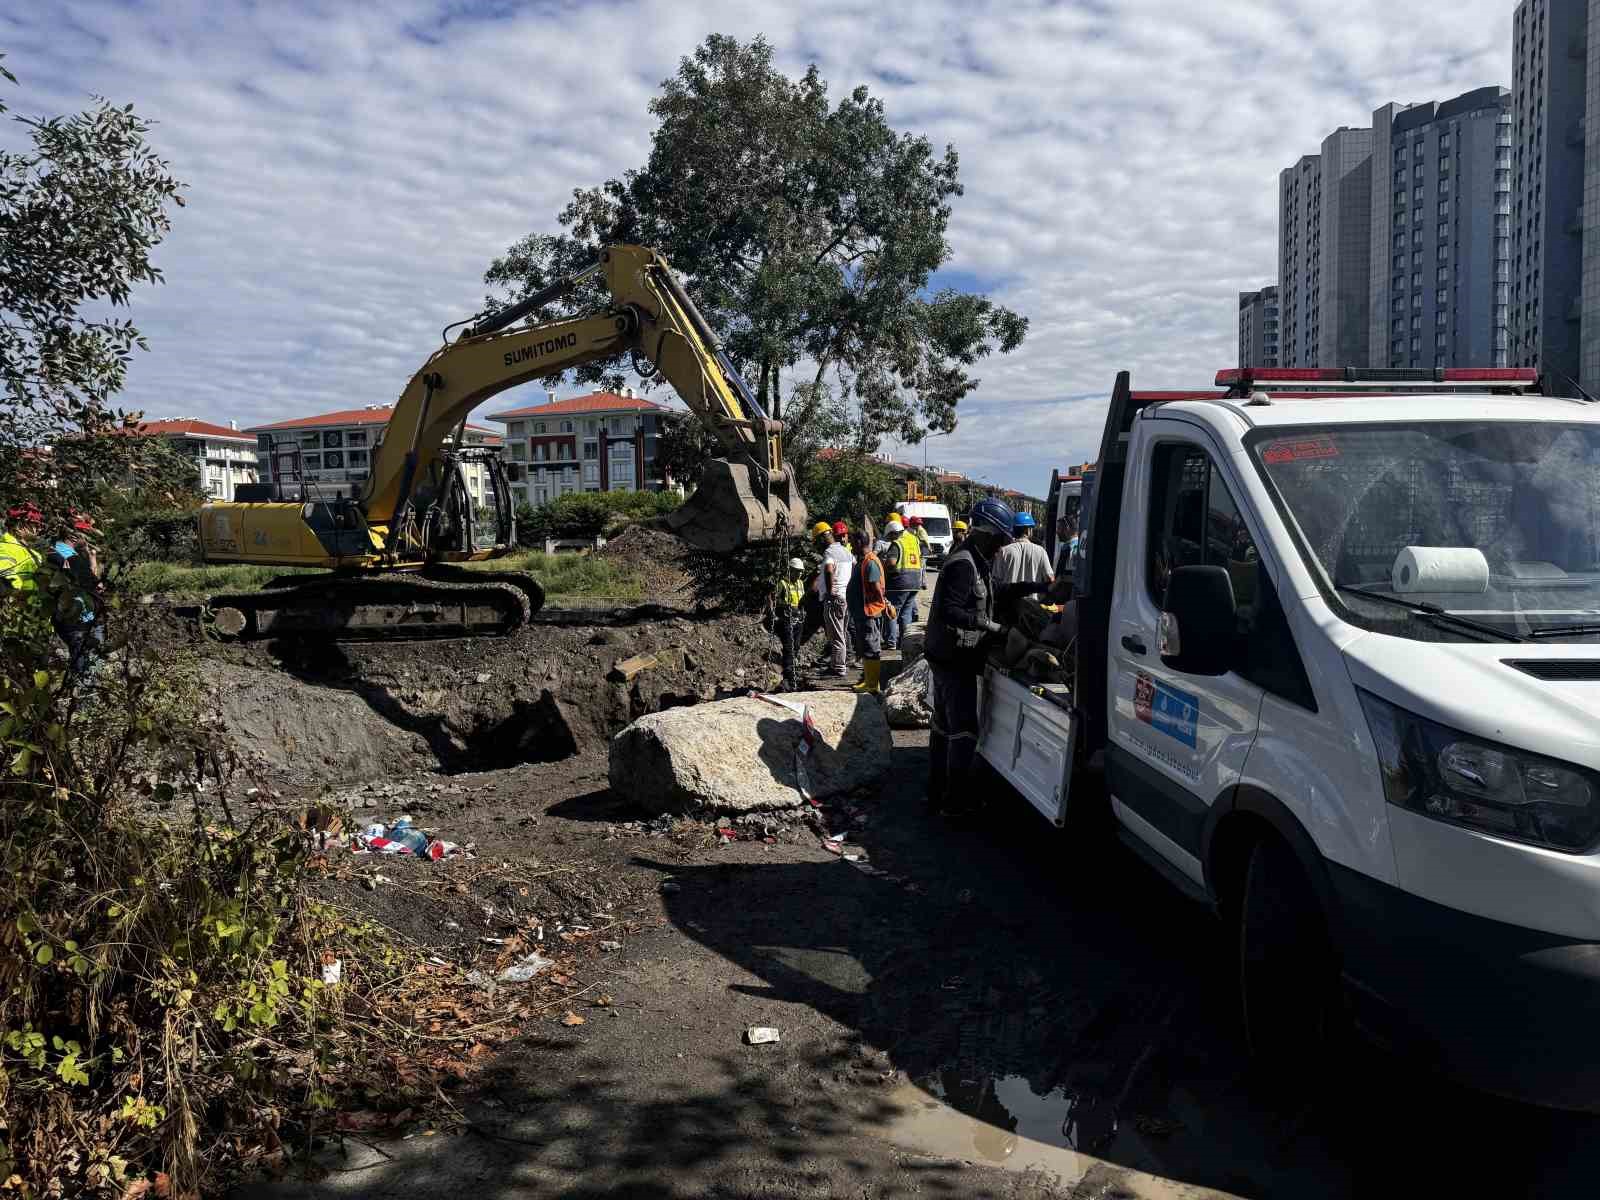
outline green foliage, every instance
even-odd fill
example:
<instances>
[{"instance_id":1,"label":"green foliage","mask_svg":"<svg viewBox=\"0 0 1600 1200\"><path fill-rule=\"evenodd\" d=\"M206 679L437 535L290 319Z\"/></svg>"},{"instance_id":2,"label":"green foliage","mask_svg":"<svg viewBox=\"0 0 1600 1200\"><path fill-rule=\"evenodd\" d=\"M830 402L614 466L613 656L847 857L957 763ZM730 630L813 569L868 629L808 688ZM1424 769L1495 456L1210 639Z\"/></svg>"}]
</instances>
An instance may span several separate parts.
<instances>
[{"instance_id":1,"label":"green foliage","mask_svg":"<svg viewBox=\"0 0 1600 1200\"><path fill-rule=\"evenodd\" d=\"M663 516L677 506L680 497L670 492L629 491L625 492L576 492L564 494L534 508L521 507L517 515L518 538L525 545L539 545L547 538L576 538L600 535L613 536L627 525Z\"/></svg>"},{"instance_id":2,"label":"green foliage","mask_svg":"<svg viewBox=\"0 0 1600 1200\"><path fill-rule=\"evenodd\" d=\"M814 458L802 480L802 488L811 510L813 520L845 520L854 528L864 516L877 523L905 496L904 486L897 474L884 465L859 452L835 451L825 456Z\"/></svg>"},{"instance_id":3,"label":"green foliage","mask_svg":"<svg viewBox=\"0 0 1600 1200\"><path fill-rule=\"evenodd\" d=\"M954 148L938 153L926 137L894 130L881 101L859 86L834 104L815 66L796 80L775 69L771 44L713 34L682 63L649 104L657 123L646 163L596 187L580 188L557 219L561 233L532 233L489 266L485 282L521 297L590 263L606 241L640 242L658 248L688 281L695 300L770 413L800 434L810 413L793 409L796 388L831 390L849 407L850 443L869 450L891 431L907 441L955 428L957 403L979 385L970 368L993 351L1010 352L1024 340L1028 320L982 296L930 286L951 253L947 232L954 201L962 192ZM616 368L594 367L578 377L616 388L623 380ZM573 297L571 306L588 309L599 299L593 290Z\"/></svg>"}]
</instances>

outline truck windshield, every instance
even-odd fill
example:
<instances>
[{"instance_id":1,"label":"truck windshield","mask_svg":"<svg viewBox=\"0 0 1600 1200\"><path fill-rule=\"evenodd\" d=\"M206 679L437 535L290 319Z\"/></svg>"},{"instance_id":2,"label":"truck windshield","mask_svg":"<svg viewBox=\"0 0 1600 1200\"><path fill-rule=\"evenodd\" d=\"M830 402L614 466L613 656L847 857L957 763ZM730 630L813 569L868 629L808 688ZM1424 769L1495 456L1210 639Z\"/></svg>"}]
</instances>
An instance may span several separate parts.
<instances>
[{"instance_id":1,"label":"truck windshield","mask_svg":"<svg viewBox=\"0 0 1600 1200\"><path fill-rule=\"evenodd\" d=\"M930 536L943 537L950 535L951 531L951 524L947 518L939 516L929 516L923 518L924 528Z\"/></svg>"},{"instance_id":2,"label":"truck windshield","mask_svg":"<svg viewBox=\"0 0 1600 1200\"><path fill-rule=\"evenodd\" d=\"M1308 559L1316 563L1338 607L1363 627L1422 640L1600 640L1600 424L1476 421L1259 430L1248 444Z\"/></svg>"}]
</instances>

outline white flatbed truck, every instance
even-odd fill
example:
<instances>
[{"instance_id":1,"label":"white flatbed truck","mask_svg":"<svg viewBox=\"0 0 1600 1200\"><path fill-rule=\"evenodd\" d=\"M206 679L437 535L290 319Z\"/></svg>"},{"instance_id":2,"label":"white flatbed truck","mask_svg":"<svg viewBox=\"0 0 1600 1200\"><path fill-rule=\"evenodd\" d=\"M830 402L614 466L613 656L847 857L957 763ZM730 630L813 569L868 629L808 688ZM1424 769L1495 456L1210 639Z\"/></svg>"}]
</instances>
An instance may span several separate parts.
<instances>
[{"instance_id":1,"label":"white flatbed truck","mask_svg":"<svg viewBox=\"0 0 1600 1200\"><path fill-rule=\"evenodd\" d=\"M1258 1059L1298 1064L1349 1023L1425 1054L1437 1068L1494 1091L1560 1107L1600 1111L1600 688L1600 405L1561 393L1528 370L1244 370L1219 372L1215 391L1132 393L1126 372L1117 376L1074 562L1079 624L1073 684L1038 688L991 666L981 686L981 756L1058 827L1082 804L1106 805L1118 835L1185 894L1211 907L1234 931L1247 1040Z\"/></svg>"}]
</instances>

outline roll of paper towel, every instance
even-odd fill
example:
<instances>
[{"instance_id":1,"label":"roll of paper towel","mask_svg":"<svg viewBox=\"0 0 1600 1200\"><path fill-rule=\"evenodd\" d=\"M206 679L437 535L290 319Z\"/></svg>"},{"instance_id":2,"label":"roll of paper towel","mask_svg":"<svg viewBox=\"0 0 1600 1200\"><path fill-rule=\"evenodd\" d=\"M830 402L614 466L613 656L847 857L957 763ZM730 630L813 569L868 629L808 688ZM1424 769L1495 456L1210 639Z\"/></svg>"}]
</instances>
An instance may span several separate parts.
<instances>
[{"instance_id":1,"label":"roll of paper towel","mask_svg":"<svg viewBox=\"0 0 1600 1200\"><path fill-rule=\"evenodd\" d=\"M1399 551L1392 568L1392 586L1395 593L1431 592L1448 593L1483 593L1487 591L1489 578L1488 562L1482 552L1475 548L1408 546Z\"/></svg>"}]
</instances>

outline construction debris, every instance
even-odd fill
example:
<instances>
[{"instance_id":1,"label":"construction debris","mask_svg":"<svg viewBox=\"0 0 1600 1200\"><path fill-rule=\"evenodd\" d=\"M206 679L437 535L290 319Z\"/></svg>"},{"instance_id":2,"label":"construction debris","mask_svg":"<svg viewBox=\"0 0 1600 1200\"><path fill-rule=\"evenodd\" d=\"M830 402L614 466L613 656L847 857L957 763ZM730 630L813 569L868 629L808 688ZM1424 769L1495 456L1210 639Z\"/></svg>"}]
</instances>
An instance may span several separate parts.
<instances>
[{"instance_id":1,"label":"construction debris","mask_svg":"<svg viewBox=\"0 0 1600 1200\"><path fill-rule=\"evenodd\" d=\"M777 1043L781 1040L779 1029L772 1027L751 1026L745 1032L745 1042L750 1045L757 1045Z\"/></svg>"},{"instance_id":2,"label":"construction debris","mask_svg":"<svg viewBox=\"0 0 1600 1200\"><path fill-rule=\"evenodd\" d=\"M656 655L647 653L632 656L616 663L607 676L612 682L631 682L642 672L658 665L659 660Z\"/></svg>"},{"instance_id":3,"label":"construction debris","mask_svg":"<svg viewBox=\"0 0 1600 1200\"><path fill-rule=\"evenodd\" d=\"M779 703L754 696L669 710L641 717L615 737L610 744L609 779L612 789L650 813L755 812L784 809L877 783L887 770L892 745L882 706L875 697L837 691L790 693Z\"/></svg>"}]
</instances>

